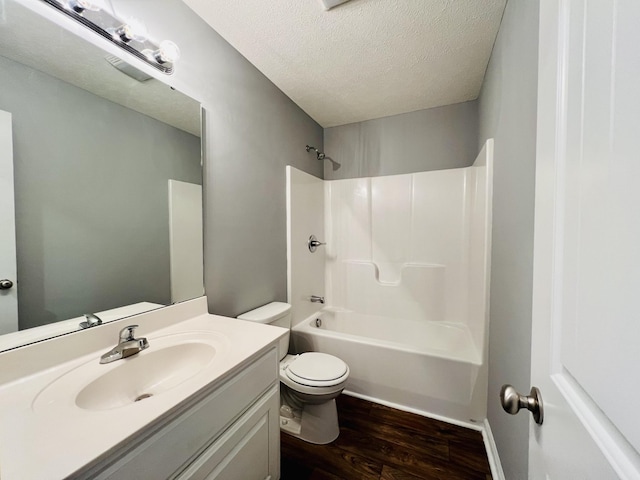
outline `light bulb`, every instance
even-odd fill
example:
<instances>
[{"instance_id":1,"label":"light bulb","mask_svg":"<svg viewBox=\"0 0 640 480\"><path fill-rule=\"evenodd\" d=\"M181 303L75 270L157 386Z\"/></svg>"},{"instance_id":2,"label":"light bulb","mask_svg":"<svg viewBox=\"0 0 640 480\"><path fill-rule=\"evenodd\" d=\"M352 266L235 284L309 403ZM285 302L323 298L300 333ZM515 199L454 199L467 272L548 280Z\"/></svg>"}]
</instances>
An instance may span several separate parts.
<instances>
[{"instance_id":1,"label":"light bulb","mask_svg":"<svg viewBox=\"0 0 640 480\"><path fill-rule=\"evenodd\" d=\"M147 39L147 26L141 21L131 17L127 22L111 32L116 40L120 40L126 43L132 40L143 42Z\"/></svg>"},{"instance_id":2,"label":"light bulb","mask_svg":"<svg viewBox=\"0 0 640 480\"><path fill-rule=\"evenodd\" d=\"M97 11L101 9L96 5L87 0L68 0L68 8L74 11L79 14L83 13L86 10Z\"/></svg>"},{"instance_id":3,"label":"light bulb","mask_svg":"<svg viewBox=\"0 0 640 480\"><path fill-rule=\"evenodd\" d=\"M174 42L167 40L161 42L159 48L153 54L153 58L158 62L162 64L167 63L175 63L180 57L180 49Z\"/></svg>"}]
</instances>

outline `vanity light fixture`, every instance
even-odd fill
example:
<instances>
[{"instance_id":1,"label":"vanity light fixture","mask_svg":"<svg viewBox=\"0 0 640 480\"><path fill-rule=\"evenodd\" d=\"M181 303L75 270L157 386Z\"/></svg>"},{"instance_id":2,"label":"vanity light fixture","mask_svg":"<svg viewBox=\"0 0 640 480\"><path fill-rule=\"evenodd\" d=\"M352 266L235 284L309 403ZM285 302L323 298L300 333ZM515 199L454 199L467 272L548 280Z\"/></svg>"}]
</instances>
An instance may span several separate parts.
<instances>
[{"instance_id":1,"label":"vanity light fixture","mask_svg":"<svg viewBox=\"0 0 640 480\"><path fill-rule=\"evenodd\" d=\"M142 52L156 60L159 64L174 63L180 58L180 51L178 46L173 42L168 40L164 40L160 45L158 49L154 51L148 50Z\"/></svg>"},{"instance_id":2,"label":"vanity light fixture","mask_svg":"<svg viewBox=\"0 0 640 480\"><path fill-rule=\"evenodd\" d=\"M119 40L123 42L128 43L133 40L140 42L147 40L148 34L146 25L141 21L132 17L125 23L115 29L111 29L113 37L116 41Z\"/></svg>"},{"instance_id":3,"label":"vanity light fixture","mask_svg":"<svg viewBox=\"0 0 640 480\"><path fill-rule=\"evenodd\" d=\"M174 66L180 57L180 50L176 44L168 40L157 43L148 38L146 25L141 20L132 18L125 20L119 19L110 11L110 0L101 0L109 3L102 9L98 0L41 0L110 41L137 58L166 74L173 74Z\"/></svg>"},{"instance_id":4,"label":"vanity light fixture","mask_svg":"<svg viewBox=\"0 0 640 480\"><path fill-rule=\"evenodd\" d=\"M76 12L76 13L81 14L86 10L95 11L100 11L99 7L86 0L68 0L67 4L68 8Z\"/></svg>"}]
</instances>

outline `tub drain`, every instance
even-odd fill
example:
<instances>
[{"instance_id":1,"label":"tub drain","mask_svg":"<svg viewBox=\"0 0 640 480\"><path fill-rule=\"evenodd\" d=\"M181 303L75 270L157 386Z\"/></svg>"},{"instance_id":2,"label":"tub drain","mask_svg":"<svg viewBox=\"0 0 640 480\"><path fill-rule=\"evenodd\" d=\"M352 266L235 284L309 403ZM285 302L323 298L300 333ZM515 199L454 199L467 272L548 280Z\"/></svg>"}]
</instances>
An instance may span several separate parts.
<instances>
[{"instance_id":1,"label":"tub drain","mask_svg":"<svg viewBox=\"0 0 640 480\"><path fill-rule=\"evenodd\" d=\"M317 318L315 322L316 327L319 328L322 326L322 320L319 318Z\"/></svg>"},{"instance_id":2,"label":"tub drain","mask_svg":"<svg viewBox=\"0 0 640 480\"><path fill-rule=\"evenodd\" d=\"M147 398L152 397L152 394L146 393L138 396L134 401L135 402L137 402L143 400Z\"/></svg>"}]
</instances>

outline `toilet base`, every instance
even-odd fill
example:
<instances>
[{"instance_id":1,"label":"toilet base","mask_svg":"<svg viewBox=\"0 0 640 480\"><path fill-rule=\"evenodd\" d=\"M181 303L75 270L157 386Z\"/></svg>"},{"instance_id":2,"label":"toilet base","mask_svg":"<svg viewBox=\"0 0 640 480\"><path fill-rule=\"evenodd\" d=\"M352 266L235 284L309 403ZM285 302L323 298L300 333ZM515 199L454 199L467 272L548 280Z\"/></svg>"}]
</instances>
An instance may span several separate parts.
<instances>
[{"instance_id":1,"label":"toilet base","mask_svg":"<svg viewBox=\"0 0 640 480\"><path fill-rule=\"evenodd\" d=\"M306 404L300 415L299 411L295 411L292 417L286 416L280 416L280 427L282 431L295 437L310 443L317 444L328 444L335 440L339 435L339 428L336 404L335 399L317 405Z\"/></svg>"}]
</instances>

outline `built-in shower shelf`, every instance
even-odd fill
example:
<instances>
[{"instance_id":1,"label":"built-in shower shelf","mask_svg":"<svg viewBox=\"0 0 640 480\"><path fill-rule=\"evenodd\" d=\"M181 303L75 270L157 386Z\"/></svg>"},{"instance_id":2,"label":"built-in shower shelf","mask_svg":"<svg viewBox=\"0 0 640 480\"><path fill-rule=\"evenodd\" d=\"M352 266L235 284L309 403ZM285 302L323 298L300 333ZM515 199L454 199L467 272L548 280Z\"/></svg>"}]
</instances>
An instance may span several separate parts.
<instances>
[{"instance_id":1,"label":"built-in shower shelf","mask_svg":"<svg viewBox=\"0 0 640 480\"><path fill-rule=\"evenodd\" d=\"M409 264L397 265L397 270L390 272L389 265L384 265L387 269L387 279L391 274L395 275L396 282L381 281L379 266L372 262L344 261L341 266L344 275L340 279L341 286L336 285L334 303L357 312L394 317L440 321L446 319L445 302L446 268L442 265L431 265Z\"/></svg>"},{"instance_id":2,"label":"built-in shower shelf","mask_svg":"<svg viewBox=\"0 0 640 480\"><path fill-rule=\"evenodd\" d=\"M402 263L363 261L343 261L348 265L347 269L360 267L350 267L354 265L362 266L370 270L373 277L378 283L385 286L396 287L404 285L408 282L419 280L421 278L427 279L434 274L434 271L445 269L446 265L436 264ZM421 272L423 273L414 273L414 271Z\"/></svg>"},{"instance_id":3,"label":"built-in shower shelf","mask_svg":"<svg viewBox=\"0 0 640 480\"><path fill-rule=\"evenodd\" d=\"M439 263L433 263L411 262L405 262L398 264L404 267L431 268L441 268L447 266ZM346 259L341 261L343 263L360 264L376 264L376 262L372 261L352 259Z\"/></svg>"}]
</instances>

